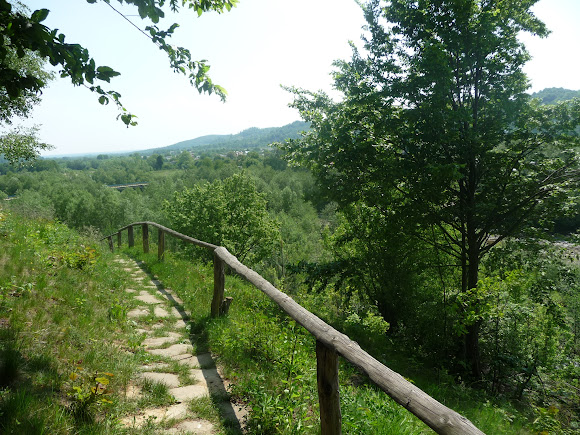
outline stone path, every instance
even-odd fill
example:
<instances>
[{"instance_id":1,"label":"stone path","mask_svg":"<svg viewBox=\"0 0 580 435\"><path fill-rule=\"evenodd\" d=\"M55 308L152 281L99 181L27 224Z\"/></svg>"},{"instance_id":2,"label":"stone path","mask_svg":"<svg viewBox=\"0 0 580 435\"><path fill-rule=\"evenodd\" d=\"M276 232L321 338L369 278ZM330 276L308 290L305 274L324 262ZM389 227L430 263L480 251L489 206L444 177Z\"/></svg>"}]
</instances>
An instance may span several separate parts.
<instances>
[{"instance_id":1,"label":"stone path","mask_svg":"<svg viewBox=\"0 0 580 435\"><path fill-rule=\"evenodd\" d=\"M126 314L138 325L135 332L144 338L140 345L149 354L159 357L164 362L155 362L142 365L139 377L126 391L127 397L137 399L142 396L142 387L145 383L164 384L168 392L175 399L163 406L140 409L136 414L121 418L121 425L137 429L154 423L158 433L172 433L215 434L220 431L209 421L196 417L190 406L191 401L202 398L211 398L211 402L217 405L222 422L228 429L228 433L243 433L247 411L229 402L225 383L220 375L210 354L206 353L195 355L186 327L187 315L183 308L183 302L170 289L164 288L161 282L150 278L143 270L138 262L118 256L116 260L132 277L136 286L125 290L137 300L138 306ZM170 368L178 364L178 374Z\"/></svg>"}]
</instances>

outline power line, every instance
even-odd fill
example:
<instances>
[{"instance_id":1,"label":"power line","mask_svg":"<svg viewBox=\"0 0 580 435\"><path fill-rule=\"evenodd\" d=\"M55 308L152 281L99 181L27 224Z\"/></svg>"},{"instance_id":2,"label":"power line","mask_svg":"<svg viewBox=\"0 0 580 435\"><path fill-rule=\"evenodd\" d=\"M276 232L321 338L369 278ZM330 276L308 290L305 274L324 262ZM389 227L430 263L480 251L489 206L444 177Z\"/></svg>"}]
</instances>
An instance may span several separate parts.
<instances>
[{"instance_id":1,"label":"power line","mask_svg":"<svg viewBox=\"0 0 580 435\"><path fill-rule=\"evenodd\" d=\"M108 2L104 2L124 19L128 22L140 32L148 38L152 40L153 38L143 30L131 21L127 16L123 14ZM130 15L133 16L137 16L135 15Z\"/></svg>"}]
</instances>

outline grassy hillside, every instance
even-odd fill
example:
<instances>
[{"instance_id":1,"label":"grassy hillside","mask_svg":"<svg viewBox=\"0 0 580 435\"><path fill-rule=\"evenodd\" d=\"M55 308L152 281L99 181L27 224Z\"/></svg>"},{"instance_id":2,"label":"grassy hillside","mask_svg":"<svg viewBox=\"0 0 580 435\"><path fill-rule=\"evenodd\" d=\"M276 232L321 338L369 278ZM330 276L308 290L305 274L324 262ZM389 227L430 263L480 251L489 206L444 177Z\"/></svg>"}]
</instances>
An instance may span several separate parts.
<instances>
[{"instance_id":1,"label":"grassy hillside","mask_svg":"<svg viewBox=\"0 0 580 435\"><path fill-rule=\"evenodd\" d=\"M158 400L153 389L138 402L126 398L127 387L136 379L137 367L151 357L142 350L135 323L125 315L133 306L123 290L128 284L128 274L112 264L113 255L89 235L82 236L61 224L44 220L31 220L2 211L0 224L0 433L74 433L137 433L119 425L120 418ZM185 307L191 314L190 327L199 351L211 350L232 382L231 392L235 400L250 407L249 432L265 434L275 433L290 434L315 433L319 431L314 342L307 332L290 320L271 302L253 287L229 274L226 279L227 294L235 299L227 318L212 319L209 315L213 274L211 265L197 265L168 253L165 263L158 262L155 255L139 253L140 248L133 248L125 253L145 260L149 269L184 300ZM340 326L377 357L441 401L464 414L487 433L528 434L524 427L527 417L506 403L457 384L443 373L420 365L412 356L398 350L396 357L387 349L399 347L374 330L381 324L372 322L358 323L352 319ZM375 388L353 366L341 361L341 397L344 434L419 434L432 433L426 426ZM337 323L325 297L295 294L295 298L331 322ZM107 381L106 389L96 395L91 392L96 378ZM202 402L193 410L211 416L211 403Z\"/></svg>"}]
</instances>

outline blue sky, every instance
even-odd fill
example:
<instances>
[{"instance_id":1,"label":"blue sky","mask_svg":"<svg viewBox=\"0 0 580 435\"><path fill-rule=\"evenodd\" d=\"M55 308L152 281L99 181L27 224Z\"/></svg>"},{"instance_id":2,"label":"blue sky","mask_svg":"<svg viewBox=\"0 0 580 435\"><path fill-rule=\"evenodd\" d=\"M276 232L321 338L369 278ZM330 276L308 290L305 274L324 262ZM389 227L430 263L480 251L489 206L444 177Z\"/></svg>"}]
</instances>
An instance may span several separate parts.
<instances>
[{"instance_id":1,"label":"blue sky","mask_svg":"<svg viewBox=\"0 0 580 435\"><path fill-rule=\"evenodd\" d=\"M332 61L350 56L349 40L359 42L364 20L355 0L241 0L237 8L222 15L210 13L199 18L189 10L167 19L165 28L175 21L181 23L173 43L189 48L194 58L209 60L213 80L227 89L229 95L227 103L221 103L216 96L199 95L189 84L185 77L174 74L169 68L165 56L102 1L91 5L82 0L23 0L31 9L48 8L51 12L45 24L59 28L69 42L78 42L88 48L98 64L110 66L123 74L112 82L112 88L122 93L125 106L138 116L139 126L127 129L116 118L116 108L99 106L96 96L84 88L75 88L65 79L57 79L45 90L41 104L26 123L40 125L40 139L56 147L46 155L77 153L127 151L163 146L208 134L232 134L248 128L280 126L300 119L296 111L287 107L291 97L279 85L297 86L313 90L330 90ZM577 54L580 41L580 0L541 0L533 9L554 33L545 39L522 37L534 58L526 67L534 91L549 87L580 89L580 58ZM138 17L130 17L138 26L145 27ZM136 14L136 9L121 8L125 13ZM118 9L119 2L111 1Z\"/></svg>"}]
</instances>

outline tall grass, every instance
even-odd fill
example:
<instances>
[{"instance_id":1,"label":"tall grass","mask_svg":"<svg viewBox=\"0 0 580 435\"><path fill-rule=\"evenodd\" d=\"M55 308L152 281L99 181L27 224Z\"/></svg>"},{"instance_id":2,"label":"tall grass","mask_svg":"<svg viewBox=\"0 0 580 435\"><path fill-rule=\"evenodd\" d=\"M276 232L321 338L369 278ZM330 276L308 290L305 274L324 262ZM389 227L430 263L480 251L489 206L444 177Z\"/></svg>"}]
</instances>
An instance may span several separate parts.
<instances>
[{"instance_id":1,"label":"tall grass","mask_svg":"<svg viewBox=\"0 0 580 435\"><path fill-rule=\"evenodd\" d=\"M110 265L113 258L94 237L82 236L63 225L51 221L29 220L22 216L9 214L0 210L0 433L50 434L79 433L107 433L118 432L117 417L128 410L123 391L135 373L136 363L133 355L120 348L132 326L126 321L119 322L111 319L110 310L115 304L129 306L132 302L126 298L124 290L128 274ZM106 393L99 397L91 394L95 376L103 372L112 374Z\"/></svg>"}]
</instances>

